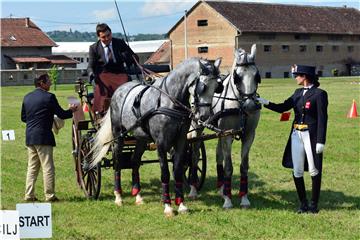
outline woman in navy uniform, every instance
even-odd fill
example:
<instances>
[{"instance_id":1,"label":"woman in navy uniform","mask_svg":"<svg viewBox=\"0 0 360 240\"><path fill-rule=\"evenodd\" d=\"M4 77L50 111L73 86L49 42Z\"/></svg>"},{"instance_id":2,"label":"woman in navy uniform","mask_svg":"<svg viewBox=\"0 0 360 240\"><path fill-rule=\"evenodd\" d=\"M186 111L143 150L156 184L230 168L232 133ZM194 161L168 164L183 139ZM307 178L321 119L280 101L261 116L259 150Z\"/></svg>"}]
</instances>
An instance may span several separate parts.
<instances>
[{"instance_id":1,"label":"woman in navy uniform","mask_svg":"<svg viewBox=\"0 0 360 240\"><path fill-rule=\"evenodd\" d=\"M323 152L326 139L327 121L328 117L327 112L328 101L327 92L319 88L318 78L315 73L315 66L295 65L292 68L292 73L296 80L298 85L302 85L304 87L295 90L294 94L282 103L276 104L262 98L257 99L266 108L281 113L294 108L295 118L292 125L290 135L285 150L282 163L284 167L293 169L293 177L299 199L301 204L297 212L302 213L310 212L311 213L318 213L318 204L320 193L321 184L322 166ZM304 170L309 171L312 181L312 195L310 204L308 204L303 176Z\"/></svg>"}]
</instances>

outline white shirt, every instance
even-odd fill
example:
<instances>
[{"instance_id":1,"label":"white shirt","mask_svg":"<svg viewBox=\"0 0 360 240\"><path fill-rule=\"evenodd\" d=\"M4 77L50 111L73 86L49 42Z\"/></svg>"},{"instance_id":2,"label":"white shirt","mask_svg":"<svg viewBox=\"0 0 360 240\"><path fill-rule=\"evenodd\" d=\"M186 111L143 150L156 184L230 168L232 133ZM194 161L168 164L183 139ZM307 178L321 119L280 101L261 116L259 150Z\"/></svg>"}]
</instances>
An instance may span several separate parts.
<instances>
[{"instance_id":1,"label":"white shirt","mask_svg":"<svg viewBox=\"0 0 360 240\"><path fill-rule=\"evenodd\" d=\"M303 97L309 89L313 87L313 84L309 85L305 87L304 85Z\"/></svg>"},{"instance_id":2,"label":"white shirt","mask_svg":"<svg viewBox=\"0 0 360 240\"><path fill-rule=\"evenodd\" d=\"M107 47L102 41L101 44L104 49L104 51L106 62L108 62L109 61L108 56L108 51L110 50L112 54L112 56L114 63L116 63L116 59L114 53L112 45L112 40L109 45L109 47Z\"/></svg>"}]
</instances>

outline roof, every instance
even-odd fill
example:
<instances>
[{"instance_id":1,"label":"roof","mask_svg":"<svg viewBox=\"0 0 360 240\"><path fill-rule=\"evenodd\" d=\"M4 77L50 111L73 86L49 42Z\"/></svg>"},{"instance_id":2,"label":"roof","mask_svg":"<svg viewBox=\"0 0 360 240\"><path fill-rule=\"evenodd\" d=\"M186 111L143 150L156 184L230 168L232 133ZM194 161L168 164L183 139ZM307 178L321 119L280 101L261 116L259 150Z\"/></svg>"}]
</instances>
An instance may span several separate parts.
<instances>
[{"instance_id":1,"label":"roof","mask_svg":"<svg viewBox=\"0 0 360 240\"><path fill-rule=\"evenodd\" d=\"M170 41L165 41L159 48L159 49L154 52L145 63L146 64L152 64L169 63L170 61Z\"/></svg>"},{"instance_id":2,"label":"roof","mask_svg":"<svg viewBox=\"0 0 360 240\"><path fill-rule=\"evenodd\" d=\"M52 50L53 55L54 54L69 53L88 53L89 51L89 47L95 42L57 42L58 47L54 47ZM155 52L166 40L152 40L150 41L139 41L129 42L129 44L132 50L136 53L140 53Z\"/></svg>"},{"instance_id":3,"label":"roof","mask_svg":"<svg viewBox=\"0 0 360 240\"><path fill-rule=\"evenodd\" d=\"M1 21L1 47L51 47L56 46L56 43L50 38L36 25L28 18L1 18L0 23Z\"/></svg>"},{"instance_id":4,"label":"roof","mask_svg":"<svg viewBox=\"0 0 360 240\"><path fill-rule=\"evenodd\" d=\"M50 60L44 57L10 57L14 62L19 63L29 63L29 62L33 63L37 63L50 62Z\"/></svg>"},{"instance_id":5,"label":"roof","mask_svg":"<svg viewBox=\"0 0 360 240\"><path fill-rule=\"evenodd\" d=\"M64 55L52 55L50 56L41 56L43 57L35 56L26 56L10 57L14 62L19 63L43 63L62 64L77 64L78 62Z\"/></svg>"},{"instance_id":6,"label":"roof","mask_svg":"<svg viewBox=\"0 0 360 240\"><path fill-rule=\"evenodd\" d=\"M238 2L218 1L199 1L189 10L188 15L201 3L207 4L226 19L240 32L299 33L332 34L360 34L360 11L354 8L336 7L323 7L313 6L291 5L279 4L257 3ZM183 18L167 33L170 34L183 19Z\"/></svg>"}]
</instances>

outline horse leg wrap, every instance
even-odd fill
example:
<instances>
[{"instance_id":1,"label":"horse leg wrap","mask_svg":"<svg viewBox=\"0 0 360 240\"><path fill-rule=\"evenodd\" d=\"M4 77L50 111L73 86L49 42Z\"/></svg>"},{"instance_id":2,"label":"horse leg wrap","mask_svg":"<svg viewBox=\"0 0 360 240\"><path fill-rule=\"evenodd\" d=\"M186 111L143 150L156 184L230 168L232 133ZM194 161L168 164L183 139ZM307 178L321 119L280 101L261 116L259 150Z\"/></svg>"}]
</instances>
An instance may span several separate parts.
<instances>
[{"instance_id":1,"label":"horse leg wrap","mask_svg":"<svg viewBox=\"0 0 360 240\"><path fill-rule=\"evenodd\" d=\"M169 192L169 184L167 183L162 183L163 194L162 195L162 201L166 204L171 204L171 200Z\"/></svg>"},{"instance_id":2,"label":"horse leg wrap","mask_svg":"<svg viewBox=\"0 0 360 240\"><path fill-rule=\"evenodd\" d=\"M223 195L229 197L231 199L232 194L231 193L231 178L227 177L225 177L224 180L224 184Z\"/></svg>"},{"instance_id":3,"label":"horse leg wrap","mask_svg":"<svg viewBox=\"0 0 360 240\"><path fill-rule=\"evenodd\" d=\"M248 177L246 176L241 176L240 181L240 187L239 196L242 197L248 193Z\"/></svg>"},{"instance_id":4,"label":"horse leg wrap","mask_svg":"<svg viewBox=\"0 0 360 240\"><path fill-rule=\"evenodd\" d=\"M178 205L184 201L183 190L183 183L181 182L176 182L175 185L175 204Z\"/></svg>"},{"instance_id":5,"label":"horse leg wrap","mask_svg":"<svg viewBox=\"0 0 360 240\"><path fill-rule=\"evenodd\" d=\"M140 181L139 173L138 169L133 169L132 176L132 190L131 192L132 196L136 196L140 191L141 190Z\"/></svg>"},{"instance_id":6,"label":"horse leg wrap","mask_svg":"<svg viewBox=\"0 0 360 240\"><path fill-rule=\"evenodd\" d=\"M217 164L217 188L220 188L224 183L224 172L223 165Z\"/></svg>"},{"instance_id":7,"label":"horse leg wrap","mask_svg":"<svg viewBox=\"0 0 360 240\"><path fill-rule=\"evenodd\" d=\"M121 181L121 172L119 171L114 171L114 191L119 193L122 194Z\"/></svg>"}]
</instances>

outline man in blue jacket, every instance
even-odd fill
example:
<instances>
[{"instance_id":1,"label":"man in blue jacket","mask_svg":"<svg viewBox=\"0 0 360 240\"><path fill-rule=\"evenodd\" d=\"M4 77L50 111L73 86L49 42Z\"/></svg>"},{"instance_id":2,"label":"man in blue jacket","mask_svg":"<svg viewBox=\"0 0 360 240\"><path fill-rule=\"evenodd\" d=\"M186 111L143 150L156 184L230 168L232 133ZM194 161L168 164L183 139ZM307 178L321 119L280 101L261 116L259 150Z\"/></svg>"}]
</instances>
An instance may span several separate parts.
<instances>
[{"instance_id":1,"label":"man in blue jacket","mask_svg":"<svg viewBox=\"0 0 360 240\"><path fill-rule=\"evenodd\" d=\"M37 199L35 195L35 184L41 166L43 169L43 175L45 199L47 201L58 201L58 199L55 195L55 170L53 158L53 147L56 146L55 139L52 130L53 120L55 115L62 119L67 119L72 117L72 113L76 111L77 105L69 105L69 110L63 110L60 106L55 95L48 92L50 90L51 82L47 74L44 74L34 80L35 90L27 94L24 98L22 105L21 116L21 120L26 123L26 145L28 149L28 164L25 196L24 200L29 201L36 201Z\"/></svg>"}]
</instances>

